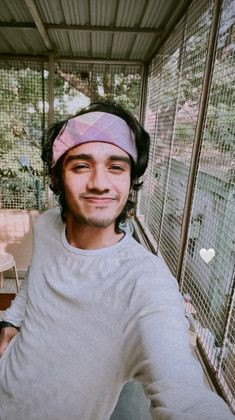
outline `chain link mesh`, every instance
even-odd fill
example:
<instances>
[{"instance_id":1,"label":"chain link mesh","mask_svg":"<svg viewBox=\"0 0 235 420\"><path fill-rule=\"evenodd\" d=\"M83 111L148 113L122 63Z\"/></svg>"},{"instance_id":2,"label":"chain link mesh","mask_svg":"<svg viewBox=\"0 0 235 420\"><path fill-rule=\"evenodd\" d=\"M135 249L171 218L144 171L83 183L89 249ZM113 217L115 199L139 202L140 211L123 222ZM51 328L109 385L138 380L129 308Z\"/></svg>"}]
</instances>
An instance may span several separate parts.
<instances>
[{"instance_id":1,"label":"chain link mesh","mask_svg":"<svg viewBox=\"0 0 235 420\"><path fill-rule=\"evenodd\" d=\"M44 179L43 166L40 158L41 154L41 137L45 124L44 104L46 99L45 94L44 73L43 64L39 64L12 62L10 64L6 62L0 62L0 128L1 146L0 155L1 159L0 178L0 203L1 208L10 209L31 209L35 208L40 209L45 205L46 198L43 194Z\"/></svg>"},{"instance_id":2,"label":"chain link mesh","mask_svg":"<svg viewBox=\"0 0 235 420\"><path fill-rule=\"evenodd\" d=\"M234 16L235 0L225 0L222 7L215 61L208 105L203 132L199 166L197 170L196 184L192 200L192 208L186 250L184 254L183 269L180 280L181 290L185 298L187 310L194 319L199 341L207 360L231 407L235 410L234 392L235 347L234 339L235 319L234 301L235 231L235 150L234 103L235 99L234 42ZM213 1L193 1L184 16L150 65L145 117L145 125L151 136L150 164L145 176L138 208L138 217L155 241L174 275L177 273L189 176L198 118L214 5ZM215 250L215 257L207 264L202 258L200 252L204 247L207 258L210 254L209 249Z\"/></svg>"}]
</instances>

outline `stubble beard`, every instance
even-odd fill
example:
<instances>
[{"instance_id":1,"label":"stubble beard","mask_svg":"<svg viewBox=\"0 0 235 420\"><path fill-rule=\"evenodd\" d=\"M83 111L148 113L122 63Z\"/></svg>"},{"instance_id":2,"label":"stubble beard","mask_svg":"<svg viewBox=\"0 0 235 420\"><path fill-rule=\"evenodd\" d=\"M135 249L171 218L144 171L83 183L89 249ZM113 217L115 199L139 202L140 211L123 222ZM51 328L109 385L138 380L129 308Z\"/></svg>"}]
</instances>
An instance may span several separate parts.
<instances>
[{"instance_id":1,"label":"stubble beard","mask_svg":"<svg viewBox=\"0 0 235 420\"><path fill-rule=\"evenodd\" d=\"M73 211L73 216L79 225L86 226L97 228L106 228L113 224L116 220L123 210L122 208L119 213L113 216L97 215L95 214L91 216L85 216L81 214L74 212ZM101 211L105 209L102 207L97 206L97 211Z\"/></svg>"},{"instance_id":2,"label":"stubble beard","mask_svg":"<svg viewBox=\"0 0 235 420\"><path fill-rule=\"evenodd\" d=\"M100 217L100 218L95 216L91 217L84 217L80 215L76 215L75 218L80 225L98 228L105 228L109 226L114 222L115 222L116 218L115 219L111 218L105 218Z\"/></svg>"}]
</instances>

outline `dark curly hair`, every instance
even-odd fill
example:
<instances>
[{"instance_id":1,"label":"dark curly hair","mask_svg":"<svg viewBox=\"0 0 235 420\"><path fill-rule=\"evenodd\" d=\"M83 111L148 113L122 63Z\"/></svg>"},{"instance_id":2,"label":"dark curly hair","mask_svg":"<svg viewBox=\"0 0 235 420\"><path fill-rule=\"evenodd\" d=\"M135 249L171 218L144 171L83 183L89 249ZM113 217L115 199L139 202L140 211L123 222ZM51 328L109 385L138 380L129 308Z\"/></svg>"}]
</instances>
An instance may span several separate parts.
<instances>
[{"instance_id":1,"label":"dark curly hair","mask_svg":"<svg viewBox=\"0 0 235 420\"><path fill-rule=\"evenodd\" d=\"M113 102L94 102L82 110L72 117L52 125L46 130L42 140L42 159L45 163L47 167L47 172L51 179L50 187L55 194L59 196L59 201L61 209L61 216L63 221L66 221L67 206L64 192L62 172L62 161L63 157L62 155L54 167L52 165L53 144L63 126L64 128L70 119L86 113L98 111L116 115L125 120L128 125L134 133L138 156L137 163L135 163L131 157L131 188L134 192L141 188L142 184L139 179L145 172L148 162L150 141L149 134L144 129L134 116L120 105ZM116 220L115 227L116 232L120 232L119 224L125 220L129 212L134 208L134 204L130 194L129 198L122 212Z\"/></svg>"}]
</instances>

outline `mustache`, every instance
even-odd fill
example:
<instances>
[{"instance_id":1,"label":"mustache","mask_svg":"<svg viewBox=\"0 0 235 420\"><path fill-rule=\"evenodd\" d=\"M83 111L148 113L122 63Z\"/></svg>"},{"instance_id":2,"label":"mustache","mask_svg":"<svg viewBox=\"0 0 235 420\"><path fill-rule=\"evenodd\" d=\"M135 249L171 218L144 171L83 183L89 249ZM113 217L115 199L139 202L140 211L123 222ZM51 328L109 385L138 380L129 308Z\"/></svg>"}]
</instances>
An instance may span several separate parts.
<instances>
[{"instance_id":1,"label":"mustache","mask_svg":"<svg viewBox=\"0 0 235 420\"><path fill-rule=\"evenodd\" d=\"M115 194L109 195L107 193L103 192L95 192L93 193L83 193L79 194L79 199L97 198L108 199L118 200L119 198L119 194Z\"/></svg>"}]
</instances>

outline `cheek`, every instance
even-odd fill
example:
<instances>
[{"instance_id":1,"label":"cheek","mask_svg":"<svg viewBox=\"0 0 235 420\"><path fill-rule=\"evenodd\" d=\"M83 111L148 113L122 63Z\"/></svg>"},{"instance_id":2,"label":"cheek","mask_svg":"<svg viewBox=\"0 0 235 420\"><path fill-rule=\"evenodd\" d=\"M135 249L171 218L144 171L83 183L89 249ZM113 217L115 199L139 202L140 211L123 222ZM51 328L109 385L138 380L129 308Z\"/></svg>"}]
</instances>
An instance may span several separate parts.
<instances>
[{"instance_id":1,"label":"cheek","mask_svg":"<svg viewBox=\"0 0 235 420\"><path fill-rule=\"evenodd\" d=\"M131 185L130 184L130 177L127 177L121 180L119 185L120 187L120 192L122 195L124 200L127 200L128 196L129 197Z\"/></svg>"},{"instance_id":2,"label":"cheek","mask_svg":"<svg viewBox=\"0 0 235 420\"><path fill-rule=\"evenodd\" d=\"M64 178L64 187L66 192L66 190L68 191L72 194L73 192L76 193L82 190L83 188L83 186L82 177L66 176Z\"/></svg>"}]
</instances>

